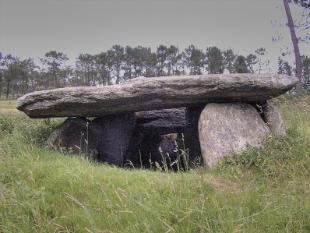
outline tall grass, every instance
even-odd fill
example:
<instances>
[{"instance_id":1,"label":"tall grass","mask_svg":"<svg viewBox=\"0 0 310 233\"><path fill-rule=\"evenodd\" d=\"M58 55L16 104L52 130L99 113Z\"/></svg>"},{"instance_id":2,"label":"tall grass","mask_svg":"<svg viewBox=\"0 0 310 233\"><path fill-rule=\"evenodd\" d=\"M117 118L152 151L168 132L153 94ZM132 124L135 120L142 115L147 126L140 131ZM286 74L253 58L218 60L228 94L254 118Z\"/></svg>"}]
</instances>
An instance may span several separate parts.
<instances>
[{"instance_id":1,"label":"tall grass","mask_svg":"<svg viewBox=\"0 0 310 233\"><path fill-rule=\"evenodd\" d=\"M20 114L10 113L0 114L0 232L114 232L310 232L310 226L310 124L310 96L306 94L294 98L286 97L276 101L288 127L287 136L267 138L263 148L258 150L250 149L243 154L230 157L213 169L196 168L187 172L175 173L158 172L134 169L127 170L96 163L87 159L43 148L46 138L59 122L59 119L48 122L40 120L31 120Z\"/></svg>"},{"instance_id":2,"label":"tall grass","mask_svg":"<svg viewBox=\"0 0 310 233\"><path fill-rule=\"evenodd\" d=\"M18 112L16 108L16 104L15 101L11 100L4 100L0 99L0 114L18 114Z\"/></svg>"}]
</instances>

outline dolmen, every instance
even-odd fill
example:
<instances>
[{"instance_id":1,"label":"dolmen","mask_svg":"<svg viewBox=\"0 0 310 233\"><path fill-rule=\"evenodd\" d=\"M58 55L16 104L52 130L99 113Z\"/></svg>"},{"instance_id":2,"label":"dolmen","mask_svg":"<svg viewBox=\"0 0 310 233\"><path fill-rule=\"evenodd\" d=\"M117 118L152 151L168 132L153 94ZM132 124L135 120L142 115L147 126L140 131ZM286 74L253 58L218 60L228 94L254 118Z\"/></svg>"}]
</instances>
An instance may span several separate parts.
<instances>
[{"instance_id":1,"label":"dolmen","mask_svg":"<svg viewBox=\"0 0 310 233\"><path fill-rule=\"evenodd\" d=\"M47 142L48 146L56 148L64 148L75 153L81 153L91 155L97 160L120 166L128 165L148 167L165 163L171 166L184 159L193 162L202 158L204 166L211 167L224 157L244 151L248 146L257 147L262 146L263 139L272 134L285 135L285 126L280 114L270 100L292 89L299 82L296 77L274 74L210 74L208 75L153 77L149 78L143 77L135 78L118 85L87 87L70 87L39 91L24 95L17 100L17 109L26 113L30 118L68 117L50 136Z\"/></svg>"}]
</instances>

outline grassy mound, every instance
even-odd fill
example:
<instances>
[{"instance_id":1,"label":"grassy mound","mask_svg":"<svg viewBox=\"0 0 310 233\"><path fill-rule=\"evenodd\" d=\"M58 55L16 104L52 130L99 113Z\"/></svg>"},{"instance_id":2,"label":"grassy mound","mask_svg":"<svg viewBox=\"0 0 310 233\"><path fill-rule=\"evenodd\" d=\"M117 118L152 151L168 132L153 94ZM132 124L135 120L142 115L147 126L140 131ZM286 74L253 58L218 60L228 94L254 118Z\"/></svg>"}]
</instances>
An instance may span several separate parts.
<instances>
[{"instance_id":1,"label":"grassy mound","mask_svg":"<svg viewBox=\"0 0 310 233\"><path fill-rule=\"evenodd\" d=\"M157 172L136 169L128 170L95 163L84 158L79 158L62 153L45 149L44 144L47 136L61 120L46 121L42 120L32 120L14 111L11 102L0 101L0 232L109 232L310 232L310 94L304 94L297 97L282 97L276 101L288 127L288 134L284 137L274 137L266 139L264 148L258 150L250 149L243 154L228 158L212 170L198 168L182 173Z\"/></svg>"}]
</instances>

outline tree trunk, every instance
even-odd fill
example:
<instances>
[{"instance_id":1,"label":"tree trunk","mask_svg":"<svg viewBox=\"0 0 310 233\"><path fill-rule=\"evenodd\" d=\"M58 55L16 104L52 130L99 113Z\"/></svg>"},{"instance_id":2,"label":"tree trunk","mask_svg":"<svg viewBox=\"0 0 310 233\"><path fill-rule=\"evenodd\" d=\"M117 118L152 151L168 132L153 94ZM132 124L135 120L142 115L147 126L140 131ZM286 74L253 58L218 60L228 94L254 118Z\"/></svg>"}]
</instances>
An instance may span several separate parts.
<instances>
[{"instance_id":1,"label":"tree trunk","mask_svg":"<svg viewBox=\"0 0 310 233\"><path fill-rule=\"evenodd\" d=\"M119 84L120 82L120 69L118 66L116 69L116 84Z\"/></svg>"},{"instance_id":2,"label":"tree trunk","mask_svg":"<svg viewBox=\"0 0 310 233\"><path fill-rule=\"evenodd\" d=\"M3 86L1 72L0 75L0 98L1 100Z\"/></svg>"},{"instance_id":3,"label":"tree trunk","mask_svg":"<svg viewBox=\"0 0 310 233\"><path fill-rule=\"evenodd\" d=\"M108 74L107 79L107 83L108 85L112 85L114 83L112 83L110 74Z\"/></svg>"},{"instance_id":4,"label":"tree trunk","mask_svg":"<svg viewBox=\"0 0 310 233\"><path fill-rule=\"evenodd\" d=\"M55 70L53 70L53 75L52 73L53 77L54 88L58 88L57 75Z\"/></svg>"},{"instance_id":5,"label":"tree trunk","mask_svg":"<svg viewBox=\"0 0 310 233\"><path fill-rule=\"evenodd\" d=\"M6 98L7 100L9 96L10 84L10 79L7 80L6 91Z\"/></svg>"},{"instance_id":6,"label":"tree trunk","mask_svg":"<svg viewBox=\"0 0 310 233\"><path fill-rule=\"evenodd\" d=\"M90 76L89 71L86 71L86 86L90 86Z\"/></svg>"},{"instance_id":7,"label":"tree trunk","mask_svg":"<svg viewBox=\"0 0 310 233\"><path fill-rule=\"evenodd\" d=\"M295 58L295 74L298 78L299 80L299 84L296 85L296 89L298 90L302 88L302 84L303 84L301 75L302 73L302 65L300 53L298 43L298 39L296 35L295 28L291 13L289 5L288 0L283 0L283 2L287 18L288 21L287 25L289 28L292 42L294 50Z\"/></svg>"},{"instance_id":8,"label":"tree trunk","mask_svg":"<svg viewBox=\"0 0 310 233\"><path fill-rule=\"evenodd\" d=\"M54 88L57 88L57 79L56 75L53 75Z\"/></svg>"}]
</instances>

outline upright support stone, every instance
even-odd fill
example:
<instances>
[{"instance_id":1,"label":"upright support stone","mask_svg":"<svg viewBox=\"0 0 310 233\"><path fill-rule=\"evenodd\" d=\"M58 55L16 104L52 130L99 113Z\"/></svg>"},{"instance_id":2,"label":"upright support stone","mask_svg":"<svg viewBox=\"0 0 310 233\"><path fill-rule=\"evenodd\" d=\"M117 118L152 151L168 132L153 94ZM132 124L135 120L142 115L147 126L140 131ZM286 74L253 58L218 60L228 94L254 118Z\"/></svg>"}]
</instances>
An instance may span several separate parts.
<instances>
[{"instance_id":1,"label":"upright support stone","mask_svg":"<svg viewBox=\"0 0 310 233\"><path fill-rule=\"evenodd\" d=\"M286 134L286 130L284 122L281 116L281 115L277 109L277 108L272 102L268 101L266 101L262 106L263 113L264 119L271 130L275 135L280 135L282 136Z\"/></svg>"},{"instance_id":2,"label":"upright support stone","mask_svg":"<svg viewBox=\"0 0 310 233\"><path fill-rule=\"evenodd\" d=\"M131 137L132 137L136 122L136 119L133 113L127 113L129 114L124 114L109 116L98 118L92 121L92 128L98 128L101 132L97 139L98 143L99 160L115 165L120 166L123 164L125 155L126 155Z\"/></svg>"},{"instance_id":3,"label":"upright support stone","mask_svg":"<svg viewBox=\"0 0 310 233\"><path fill-rule=\"evenodd\" d=\"M123 164L124 160L133 131L135 127L135 117L133 113L130 113L113 116L107 116L90 121L84 118L69 118L53 132L48 139L47 143L49 147L55 147L53 148L63 147L77 154L83 153L93 155L91 156L100 161L119 166Z\"/></svg>"},{"instance_id":4,"label":"upright support stone","mask_svg":"<svg viewBox=\"0 0 310 233\"><path fill-rule=\"evenodd\" d=\"M257 147L261 146L262 141L266 136L270 134L270 130L261 117L256 109L252 105L243 103L234 103L216 104L212 103L206 105L200 116L198 125L199 131L199 137L204 164L209 167L213 165L222 158L245 150L249 146Z\"/></svg>"},{"instance_id":5,"label":"upright support stone","mask_svg":"<svg viewBox=\"0 0 310 233\"><path fill-rule=\"evenodd\" d=\"M189 157L191 161L194 161L196 158L201 156L201 149L199 141L198 130L198 122L202 109L203 111L203 106L196 106L194 107L190 107L186 108L186 126L187 126L184 132L183 131L184 136L184 140L185 148L189 150Z\"/></svg>"},{"instance_id":6,"label":"upright support stone","mask_svg":"<svg viewBox=\"0 0 310 233\"><path fill-rule=\"evenodd\" d=\"M98 153L97 148L98 148L98 144L96 140L97 136L96 133L98 129L91 128L91 122L84 118L67 118L64 123L59 126L56 130L52 132L47 141L47 146L54 148L64 148L76 154L84 153L86 154L90 154L94 157L97 158Z\"/></svg>"}]
</instances>

